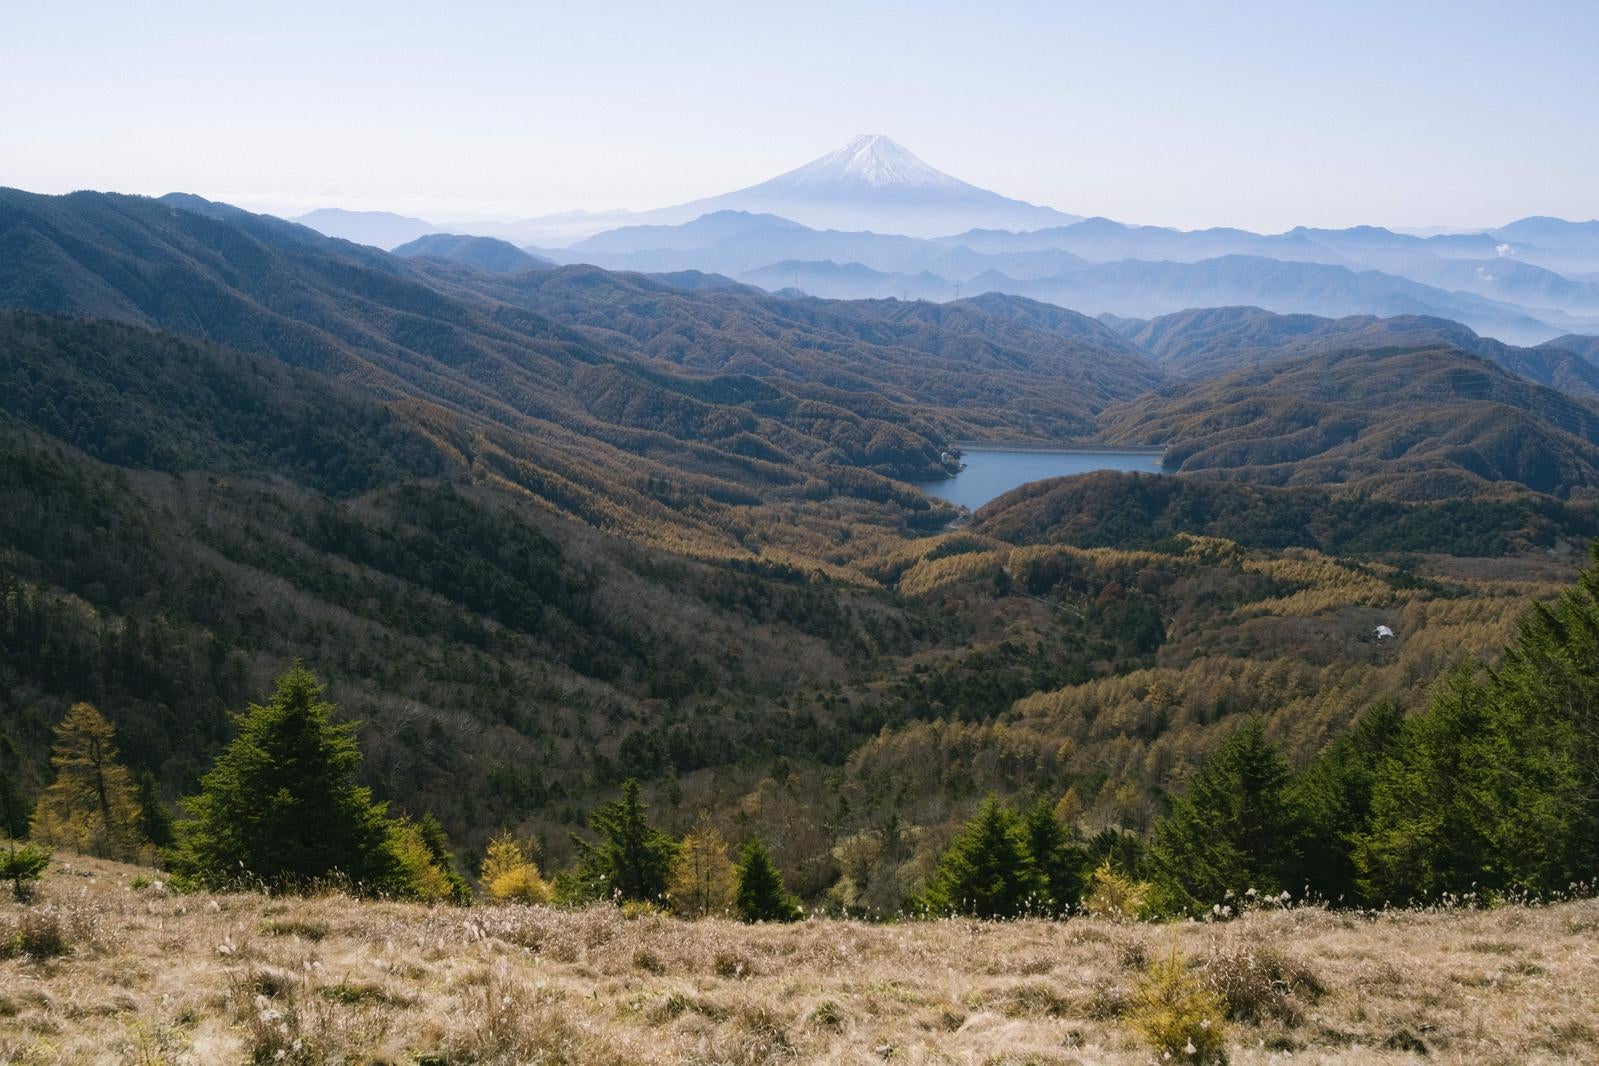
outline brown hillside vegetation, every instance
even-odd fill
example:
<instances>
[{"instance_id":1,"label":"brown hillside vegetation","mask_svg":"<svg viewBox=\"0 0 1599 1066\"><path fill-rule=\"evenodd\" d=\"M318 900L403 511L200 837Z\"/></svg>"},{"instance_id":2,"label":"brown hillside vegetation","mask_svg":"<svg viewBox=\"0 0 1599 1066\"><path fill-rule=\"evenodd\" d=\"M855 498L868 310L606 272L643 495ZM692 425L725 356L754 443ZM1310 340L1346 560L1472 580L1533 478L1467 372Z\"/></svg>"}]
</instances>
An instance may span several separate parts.
<instances>
[{"instance_id":1,"label":"brown hillside vegetation","mask_svg":"<svg viewBox=\"0 0 1599 1066\"><path fill-rule=\"evenodd\" d=\"M1093 433L1092 416L1113 400L1130 398L1160 384L1164 378L1143 353L1097 322L1063 309L994 294L946 305L924 301L784 299L731 283L695 292L685 286L707 276L612 274L590 266L508 277L471 272L429 276L447 291L485 296L568 325L600 349L621 353L667 373L750 375L765 381L822 386L825 399L868 417L891 419L909 411L953 437L1056 438Z\"/></svg>"},{"instance_id":2,"label":"brown hillside vegetation","mask_svg":"<svg viewBox=\"0 0 1599 1066\"><path fill-rule=\"evenodd\" d=\"M1255 307L1215 307L1183 311L1147 320L1123 320L1117 330L1156 359L1162 370L1179 378L1202 379L1309 355L1329 352L1391 348L1451 348L1480 355L1519 375L1577 396L1599 396L1599 371L1585 353L1592 338L1561 337L1534 348L1519 347L1479 335L1460 322L1420 315L1402 315L1386 318L1364 315L1333 319L1306 314L1278 314Z\"/></svg>"},{"instance_id":3,"label":"brown hillside vegetation","mask_svg":"<svg viewBox=\"0 0 1599 1066\"><path fill-rule=\"evenodd\" d=\"M1175 955L1182 985L1219 1012L1213 1023L1232 1063L1545 1062L1591 1062L1599 1052L1599 957L1592 949L1599 902L1352 916L1311 908L1255 910L1229 923L1152 926L1087 919L985 923L964 920L881 925L818 919L785 927L627 915L613 907L566 910L516 905L463 909L354 901L339 895L291 901L252 894L176 896L136 878L147 870L62 856L35 905L0 904L0 1063L429 1062L711 1063L834 1062L1146 1063L1154 1059L1141 1006Z\"/></svg>"},{"instance_id":4,"label":"brown hillside vegetation","mask_svg":"<svg viewBox=\"0 0 1599 1066\"><path fill-rule=\"evenodd\" d=\"M1483 358L1448 349L1415 350L1382 349L1317 355L1235 373L1181 392L1164 390L1109 409L1102 422L1109 441L1165 444L1168 468L1279 485L1348 484L1396 499L1435 499L1476 494L1489 486L1527 488L1566 499L1589 494L1599 485L1599 414L1583 402L1510 373Z\"/></svg>"},{"instance_id":5,"label":"brown hillside vegetation","mask_svg":"<svg viewBox=\"0 0 1599 1066\"><path fill-rule=\"evenodd\" d=\"M991 790L1007 801L1060 803L1073 832L1146 831L1240 721L1255 715L1300 768L1377 699L1419 709L1441 670L1500 648L1527 604L1559 594L1599 526L1599 412L1473 356L1444 351L1313 356L1267 377L1181 385L1092 319L1007 296L935 304L778 299L702 276L646 277L575 267L510 276L388 255L220 205L114 196L0 193L0 304L32 308L0 317L0 773L23 805L49 786L51 732L75 702L92 703L113 727L128 768L174 816L234 730L228 713L253 704L296 659L323 679L342 719L360 722L360 784L409 817L434 816L467 870L503 832L530 844L552 877L573 862L572 830L634 778L661 829L677 837L706 821L736 852L757 837L804 902L857 915L890 916L921 892L948 841ZM1022 486L954 529L955 508L895 479L928 476L951 437L1054 437L1107 425L1138 440L1159 432L1200 476L1095 475ZM1360 428L1347 448L1316 451L1318 411L1326 429ZM1432 421L1408 423L1407 397Z\"/></svg>"}]
</instances>

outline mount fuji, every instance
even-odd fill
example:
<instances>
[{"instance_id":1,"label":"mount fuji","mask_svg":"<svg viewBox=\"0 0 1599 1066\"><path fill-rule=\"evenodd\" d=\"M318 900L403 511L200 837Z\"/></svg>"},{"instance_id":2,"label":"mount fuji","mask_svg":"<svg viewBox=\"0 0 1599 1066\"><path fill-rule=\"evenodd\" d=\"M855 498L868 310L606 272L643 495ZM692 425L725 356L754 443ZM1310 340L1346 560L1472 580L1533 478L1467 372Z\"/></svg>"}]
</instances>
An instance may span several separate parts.
<instances>
[{"instance_id":1,"label":"mount fuji","mask_svg":"<svg viewBox=\"0 0 1599 1066\"><path fill-rule=\"evenodd\" d=\"M485 222L451 226L453 232L494 236L520 244L557 248L610 229L647 225L676 225L724 210L773 215L813 228L863 231L917 237L945 236L975 229L1028 231L1080 222L1082 217L1014 199L970 184L938 170L887 136L870 133L856 138L838 150L764 182L721 195L648 211L573 212L506 223Z\"/></svg>"},{"instance_id":2,"label":"mount fuji","mask_svg":"<svg viewBox=\"0 0 1599 1066\"><path fill-rule=\"evenodd\" d=\"M761 184L665 210L683 215L683 221L716 211L733 210L776 215L813 228L864 231L922 237L944 236L972 229L1033 230L1080 221L1080 217L1017 200L964 182L932 167L886 135L874 134L859 136L838 150Z\"/></svg>"}]
</instances>

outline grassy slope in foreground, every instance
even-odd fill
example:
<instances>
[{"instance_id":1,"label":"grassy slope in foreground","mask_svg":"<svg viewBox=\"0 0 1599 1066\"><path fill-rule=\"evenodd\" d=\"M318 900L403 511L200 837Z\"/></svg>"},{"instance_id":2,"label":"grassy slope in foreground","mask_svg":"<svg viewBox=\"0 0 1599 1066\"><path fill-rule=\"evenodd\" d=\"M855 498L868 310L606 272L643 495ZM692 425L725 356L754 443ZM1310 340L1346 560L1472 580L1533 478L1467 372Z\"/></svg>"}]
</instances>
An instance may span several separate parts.
<instances>
[{"instance_id":1,"label":"grassy slope in foreground","mask_svg":"<svg viewBox=\"0 0 1599 1066\"><path fill-rule=\"evenodd\" d=\"M1599 958L1591 949L1599 901L1481 911L1392 912L1370 918L1315 910L1257 911L1227 924L1119 925L1096 919L995 924L959 920L883 926L821 919L788 926L625 917L615 908L482 907L463 909L242 895L177 897L128 887L139 869L62 856L46 877L34 920L59 920L72 945L53 960L0 959L0 1062L191 1062L282 1061L603 1062L933 1061L1146 1063L1152 1056L1125 1021L1128 1007L1147 969L1177 951L1220 992L1234 1018L1224 1024L1232 1063L1264 1063L1293 1048L1308 1062L1503 1061L1592 1062L1599 1051L1593 988L1599 987ZM0 901L0 944L11 940L23 908Z\"/></svg>"}]
</instances>

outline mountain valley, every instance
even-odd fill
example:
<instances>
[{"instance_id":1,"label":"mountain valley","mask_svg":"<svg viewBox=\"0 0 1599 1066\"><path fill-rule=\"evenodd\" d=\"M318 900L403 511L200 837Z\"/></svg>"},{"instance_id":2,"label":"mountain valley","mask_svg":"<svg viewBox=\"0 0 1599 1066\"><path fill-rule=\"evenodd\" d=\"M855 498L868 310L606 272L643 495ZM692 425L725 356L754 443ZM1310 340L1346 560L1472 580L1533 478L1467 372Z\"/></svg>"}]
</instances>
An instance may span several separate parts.
<instances>
[{"instance_id":1,"label":"mountain valley","mask_svg":"<svg viewBox=\"0 0 1599 1066\"><path fill-rule=\"evenodd\" d=\"M1304 695L1265 711L1274 734L1306 758L1372 698L1416 698L1450 661L1498 646L1521 604L1556 591L1599 526L1599 412L1582 340L1517 349L1441 319L1325 319L1228 308L1144 321L1093 318L1014 295L986 294L943 303L777 295L711 275L622 273L509 259L503 245L422 240L415 254L391 255L193 197L43 196L0 195L5 368L6 564L7 773L36 788L51 718L67 696L91 695L117 723L127 757L180 796L228 730L226 716L294 658L314 666L360 719L371 783L406 809L432 811L467 850L509 820L536 836L552 864L569 854L563 828L625 776L642 778L673 820L711 809L775 842L788 881L809 898L891 910L924 872L972 790L1072 789L1095 826L1140 826L1265 675ZM1171 477L1103 473L1021 488L966 518L906 483L936 475L955 441L1164 444ZM1157 727L1089 729L1055 706L1099 700L1135 717L1166 689L1176 694ZM862 836L899 847L843 882L842 842ZM1379 618L1406 633L1398 651L1363 642ZM1014 757L992 762L992 730L1006 730Z\"/></svg>"},{"instance_id":2,"label":"mountain valley","mask_svg":"<svg viewBox=\"0 0 1599 1066\"><path fill-rule=\"evenodd\" d=\"M0 1066L756 1066L892 1064L1254 1066L1596 1063L1599 1053L1599 229L1593 192L1596 10L1580 4L1052 5L473 4L6 5L0 21L0 435Z\"/></svg>"}]
</instances>

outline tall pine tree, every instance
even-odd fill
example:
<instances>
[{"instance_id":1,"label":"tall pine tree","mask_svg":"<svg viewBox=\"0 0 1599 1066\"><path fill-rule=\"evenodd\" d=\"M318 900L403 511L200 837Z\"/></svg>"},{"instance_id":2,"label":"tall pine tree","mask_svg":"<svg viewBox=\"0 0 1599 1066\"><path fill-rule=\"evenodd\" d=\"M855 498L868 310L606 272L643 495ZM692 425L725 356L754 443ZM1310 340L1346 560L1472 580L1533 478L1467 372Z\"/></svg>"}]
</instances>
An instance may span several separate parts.
<instances>
[{"instance_id":1,"label":"tall pine tree","mask_svg":"<svg viewBox=\"0 0 1599 1066\"><path fill-rule=\"evenodd\" d=\"M1590 565L1555 605L1535 604L1521 618L1515 639L1486 683L1495 709L1484 746L1496 816L1489 832L1499 859L1496 870L1502 884L1538 891L1561 890L1574 880L1591 882L1599 872L1599 565ZM1599 541L1591 553L1599 563Z\"/></svg>"},{"instance_id":2,"label":"tall pine tree","mask_svg":"<svg viewBox=\"0 0 1599 1066\"><path fill-rule=\"evenodd\" d=\"M1372 795L1379 767L1396 749L1405 722L1399 704L1385 701L1367 710L1348 733L1338 739L1289 786L1288 797L1301 827L1300 852L1301 869L1295 879L1332 904L1353 904L1366 902L1354 856L1357 839L1370 828Z\"/></svg>"},{"instance_id":3,"label":"tall pine tree","mask_svg":"<svg viewBox=\"0 0 1599 1066\"><path fill-rule=\"evenodd\" d=\"M177 825L180 843L169 859L174 872L202 886L217 888L248 881L275 890L297 890L336 876L358 891L377 893L401 889L399 865L389 844L392 827L383 804L373 801L369 789L353 784L360 758L353 724L334 722L332 706L314 675L297 665L280 678L268 703L251 707L237 719L238 735L220 754L212 770L202 777L200 794L186 801L189 818Z\"/></svg>"},{"instance_id":4,"label":"tall pine tree","mask_svg":"<svg viewBox=\"0 0 1599 1066\"><path fill-rule=\"evenodd\" d=\"M138 824L144 839L158 849L169 848L175 841L172 821L161 799L156 779L147 769L138 776L136 787L136 802L138 809Z\"/></svg>"},{"instance_id":5,"label":"tall pine tree","mask_svg":"<svg viewBox=\"0 0 1599 1066\"><path fill-rule=\"evenodd\" d=\"M1373 786L1371 827L1360 836L1355 855L1372 898L1400 902L1448 893L1559 892L1575 881L1591 881L1599 869L1599 588L1599 566L1590 566L1555 605L1536 604L1524 615L1498 669L1481 676L1471 664L1462 667L1434 693L1426 710L1408 723L1395 756L1384 763Z\"/></svg>"},{"instance_id":6,"label":"tall pine tree","mask_svg":"<svg viewBox=\"0 0 1599 1066\"><path fill-rule=\"evenodd\" d=\"M987 919L1014 918L1040 907L1045 884L1036 867L1025 835L1015 813L990 795L945 852L924 897L925 907L936 913L964 914Z\"/></svg>"},{"instance_id":7,"label":"tall pine tree","mask_svg":"<svg viewBox=\"0 0 1599 1066\"><path fill-rule=\"evenodd\" d=\"M10 775L0 766L0 833L12 839L20 839L27 836L33 808L26 800Z\"/></svg>"},{"instance_id":8,"label":"tall pine tree","mask_svg":"<svg viewBox=\"0 0 1599 1066\"><path fill-rule=\"evenodd\" d=\"M672 863L678 846L669 836L649 824L638 781L631 779L624 782L622 798L599 806L590 815L589 826L598 838L596 842L573 836L579 859L575 875L564 883L565 895L577 898L608 898L617 902L632 901L661 902L665 897Z\"/></svg>"},{"instance_id":9,"label":"tall pine tree","mask_svg":"<svg viewBox=\"0 0 1599 1066\"><path fill-rule=\"evenodd\" d=\"M1482 733L1490 709L1467 664L1456 670L1434 694L1426 712L1407 723L1397 754L1383 764L1373 787L1370 828L1359 835L1355 853L1362 893L1374 902L1402 902L1447 891L1462 891L1485 876L1492 859L1485 821L1491 813L1478 807L1472 797L1480 790L1481 769L1473 740Z\"/></svg>"},{"instance_id":10,"label":"tall pine tree","mask_svg":"<svg viewBox=\"0 0 1599 1066\"><path fill-rule=\"evenodd\" d=\"M802 915L797 902L789 895L764 843L757 838L747 842L741 850L737 871L736 905L741 916L747 921L797 921Z\"/></svg>"},{"instance_id":11,"label":"tall pine tree","mask_svg":"<svg viewBox=\"0 0 1599 1066\"><path fill-rule=\"evenodd\" d=\"M1252 718L1228 737L1173 803L1170 815L1158 825L1149 854L1157 889L1157 907L1176 912L1201 912L1225 901L1229 892L1241 895L1251 889L1265 895L1289 888L1299 867L1295 848L1299 832L1285 792L1291 774L1279 750L1267 741L1259 718Z\"/></svg>"},{"instance_id":12,"label":"tall pine tree","mask_svg":"<svg viewBox=\"0 0 1599 1066\"><path fill-rule=\"evenodd\" d=\"M1066 915L1079 904L1090 872L1088 854L1057 814L1057 806L1041 798L1021 815L1020 828L1038 879L1038 910L1053 916Z\"/></svg>"}]
</instances>

